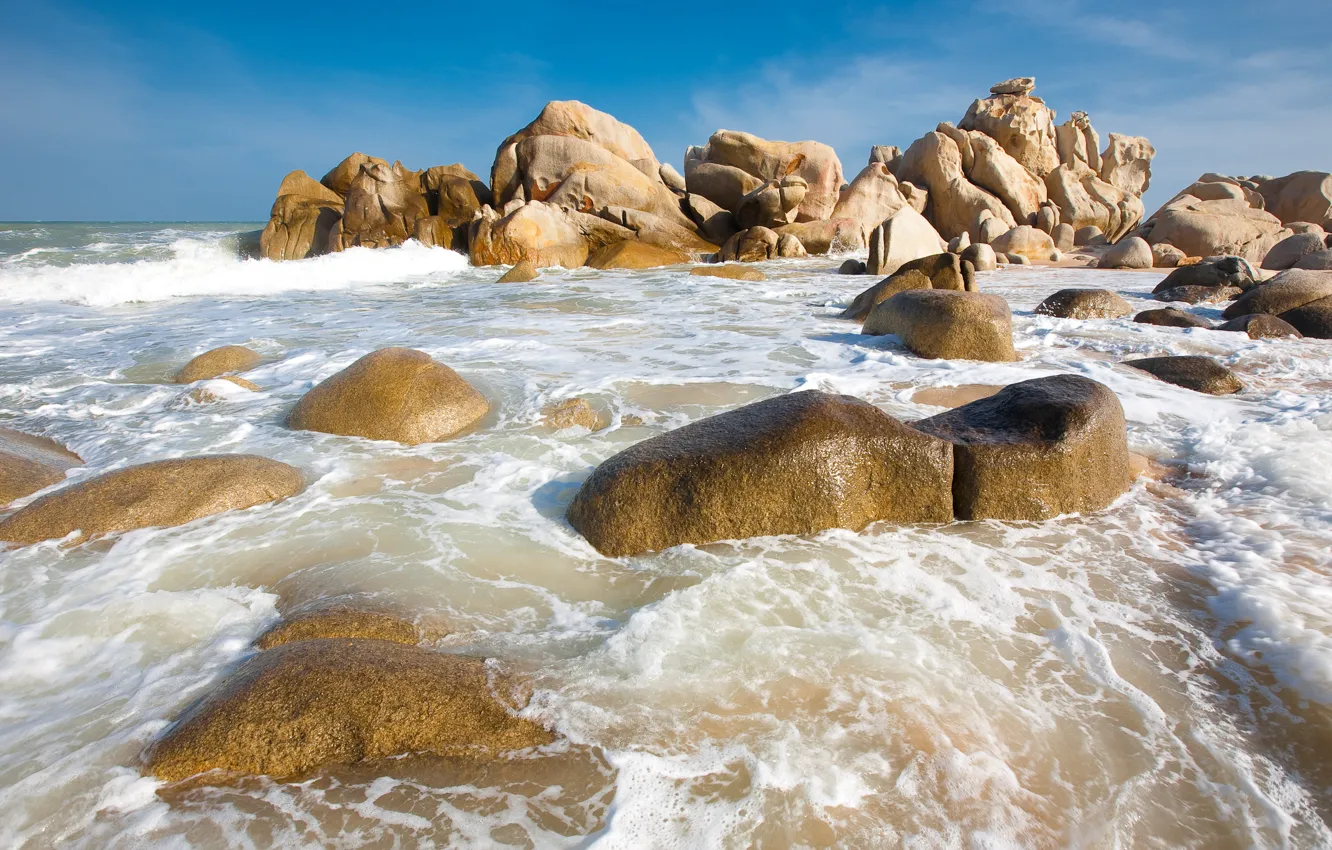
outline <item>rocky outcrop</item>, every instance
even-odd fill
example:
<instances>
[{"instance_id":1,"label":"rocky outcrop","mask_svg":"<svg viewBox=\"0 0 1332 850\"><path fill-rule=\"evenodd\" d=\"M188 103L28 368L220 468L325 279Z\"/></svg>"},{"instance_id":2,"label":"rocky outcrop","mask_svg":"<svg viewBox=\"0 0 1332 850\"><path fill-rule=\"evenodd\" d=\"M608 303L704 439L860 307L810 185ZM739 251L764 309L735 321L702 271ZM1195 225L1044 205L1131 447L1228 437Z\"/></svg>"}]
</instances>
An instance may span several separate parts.
<instances>
[{"instance_id":1,"label":"rocky outcrop","mask_svg":"<svg viewBox=\"0 0 1332 850\"><path fill-rule=\"evenodd\" d=\"M949 251L913 260L900 266L894 273L859 294L848 308L840 314L840 318L864 321L874 307L900 292L919 289L930 289L972 291L976 289L974 271L957 256Z\"/></svg>"},{"instance_id":2,"label":"rocky outcrop","mask_svg":"<svg viewBox=\"0 0 1332 850\"><path fill-rule=\"evenodd\" d=\"M1295 328L1287 322L1275 316L1264 314L1248 314L1227 321L1217 327L1217 330L1246 333L1251 339L1257 339L1291 337L1298 338L1303 335Z\"/></svg>"},{"instance_id":3,"label":"rocky outcrop","mask_svg":"<svg viewBox=\"0 0 1332 850\"><path fill-rule=\"evenodd\" d=\"M431 216L437 217L450 227L455 227L469 223L481 207L494 204L490 187L475 174L460 164L428 167L420 176L420 184Z\"/></svg>"},{"instance_id":4,"label":"rocky outcrop","mask_svg":"<svg viewBox=\"0 0 1332 850\"><path fill-rule=\"evenodd\" d=\"M1214 395L1232 394L1243 390L1243 384L1233 372L1213 359L1201 356L1167 356L1124 361L1125 365L1144 371L1166 382L1199 392Z\"/></svg>"},{"instance_id":5,"label":"rocky outcrop","mask_svg":"<svg viewBox=\"0 0 1332 850\"><path fill-rule=\"evenodd\" d=\"M501 213L489 207L483 208L469 227L470 258L473 265L511 265L526 260L541 268L556 266L571 268L581 267L592 252L604 246L636 238L634 231L598 216L561 208L538 201L527 202L515 201Z\"/></svg>"},{"instance_id":6,"label":"rocky outcrop","mask_svg":"<svg viewBox=\"0 0 1332 850\"><path fill-rule=\"evenodd\" d=\"M951 459L948 444L914 430L859 399L806 390L762 401L702 420L638 444L603 462L586 480L568 508L568 521L602 554L614 557L668 548L675 545L780 534L809 534L830 528L860 529L872 522L944 522L951 518Z\"/></svg>"},{"instance_id":7,"label":"rocky outcrop","mask_svg":"<svg viewBox=\"0 0 1332 850\"><path fill-rule=\"evenodd\" d=\"M62 481L66 478L67 470L84 465L82 458L54 440L0 427L0 507Z\"/></svg>"},{"instance_id":8,"label":"rocky outcrop","mask_svg":"<svg viewBox=\"0 0 1332 850\"><path fill-rule=\"evenodd\" d=\"M1299 171L1283 177L1257 180L1257 190L1264 200L1266 210L1287 225L1296 222L1306 222L1316 224L1326 231L1332 231L1332 173L1313 171Z\"/></svg>"},{"instance_id":9,"label":"rocky outcrop","mask_svg":"<svg viewBox=\"0 0 1332 850\"><path fill-rule=\"evenodd\" d=\"M329 247L330 251L341 251L353 247L390 247L398 245L415 235L417 221L430 215L428 204L421 190L421 174L404 169L399 162L391 166L374 163L362 165L360 171L352 181L346 197L343 216L330 232Z\"/></svg>"},{"instance_id":10,"label":"rocky outcrop","mask_svg":"<svg viewBox=\"0 0 1332 850\"><path fill-rule=\"evenodd\" d=\"M177 372L174 379L178 383L191 383L246 371L254 368L262 362L261 355L248 348L237 345L229 345L213 349L196 356Z\"/></svg>"},{"instance_id":11,"label":"rocky outcrop","mask_svg":"<svg viewBox=\"0 0 1332 850\"><path fill-rule=\"evenodd\" d=\"M253 455L218 455L158 461L116 470L61 488L35 501L0 522L0 541L29 544L51 539L62 539L77 531L80 540L147 527L171 527L224 511L242 509L292 496L305 488L302 472L286 464Z\"/></svg>"},{"instance_id":12,"label":"rocky outcrop","mask_svg":"<svg viewBox=\"0 0 1332 850\"><path fill-rule=\"evenodd\" d=\"M737 228L744 229L757 226L774 228L793 223L799 206L808 189L807 182L793 174L767 181L741 198L734 210L733 215Z\"/></svg>"},{"instance_id":13,"label":"rocky outcrop","mask_svg":"<svg viewBox=\"0 0 1332 850\"><path fill-rule=\"evenodd\" d=\"M1154 289L1154 293L1187 286L1212 287L1231 287L1243 290L1257 285L1256 275L1251 265L1242 258L1234 256L1217 256L1205 258L1200 262L1179 266L1167 275Z\"/></svg>"},{"instance_id":14,"label":"rocky outcrop","mask_svg":"<svg viewBox=\"0 0 1332 850\"><path fill-rule=\"evenodd\" d=\"M899 292L876 306L869 312L861 332L870 335L895 334L912 353L925 358L974 360L1004 362L1018 360L1012 342L1011 315L1007 303L997 295L951 290L920 289Z\"/></svg>"},{"instance_id":15,"label":"rocky outcrop","mask_svg":"<svg viewBox=\"0 0 1332 850\"><path fill-rule=\"evenodd\" d=\"M825 254L833 252L852 251L863 249L866 244L866 234L859 222L853 219L832 219L823 221L799 222L781 226L775 230L780 237L788 237L797 241L806 254Z\"/></svg>"},{"instance_id":16,"label":"rocky outcrop","mask_svg":"<svg viewBox=\"0 0 1332 850\"><path fill-rule=\"evenodd\" d=\"M1151 163L1155 155L1155 150L1146 138L1127 136L1111 132L1106 150L1101 154L1100 175L1102 180L1126 194L1141 198L1150 187Z\"/></svg>"},{"instance_id":17,"label":"rocky outcrop","mask_svg":"<svg viewBox=\"0 0 1332 850\"><path fill-rule=\"evenodd\" d=\"M841 194L831 214L830 219L852 219L859 223L862 229L868 233L903 208L912 206L903 194L897 179L884 162L872 162L864 168Z\"/></svg>"},{"instance_id":18,"label":"rocky outcrop","mask_svg":"<svg viewBox=\"0 0 1332 850\"><path fill-rule=\"evenodd\" d=\"M327 253L329 244L329 234L341 218L344 204L342 196L312 179L303 171L293 171L284 178L279 188L277 197L270 211L270 219L260 235L260 256L272 260L302 259Z\"/></svg>"},{"instance_id":19,"label":"rocky outcrop","mask_svg":"<svg viewBox=\"0 0 1332 850\"><path fill-rule=\"evenodd\" d=\"M1047 315L1059 318L1087 319L1096 318L1118 318L1132 315L1132 309L1126 300L1113 292L1103 289L1079 288L1069 288L1060 290L1048 297L1036 307L1035 312L1040 315Z\"/></svg>"},{"instance_id":20,"label":"rocky outcrop","mask_svg":"<svg viewBox=\"0 0 1332 850\"><path fill-rule=\"evenodd\" d=\"M494 694L491 671L483 660L388 641L364 639L314 639L288 643L258 653L227 678L215 692L185 711L147 755L147 772L171 782L213 770L287 778L299 777L317 768L411 753L426 753L478 762L553 741L551 732L517 716Z\"/></svg>"},{"instance_id":21,"label":"rocky outcrop","mask_svg":"<svg viewBox=\"0 0 1332 850\"><path fill-rule=\"evenodd\" d=\"M1227 307L1223 313L1223 318L1230 319L1249 314L1258 313L1280 316L1289 311L1332 295L1332 272L1309 271L1293 269L1281 272L1269 281L1250 289Z\"/></svg>"},{"instance_id":22,"label":"rocky outcrop","mask_svg":"<svg viewBox=\"0 0 1332 850\"><path fill-rule=\"evenodd\" d=\"M1326 250L1328 246L1326 235L1318 232L1308 232L1291 235L1279 242L1271 248L1261 262L1261 268L1278 271L1294 268L1305 256Z\"/></svg>"},{"instance_id":23,"label":"rocky outcrop","mask_svg":"<svg viewBox=\"0 0 1332 850\"><path fill-rule=\"evenodd\" d=\"M975 100L958 126L965 131L978 131L993 139L1028 172L1042 179L1060 164L1055 138L1054 112L1047 107L1042 99L1031 95L1035 78L1018 78L1031 80L1031 88L1021 91L992 92L992 97Z\"/></svg>"},{"instance_id":24,"label":"rocky outcrop","mask_svg":"<svg viewBox=\"0 0 1332 850\"><path fill-rule=\"evenodd\" d=\"M1178 194L1145 221L1138 232L1152 245L1167 241L1189 256L1237 255L1252 263L1260 263L1272 247L1291 234L1285 230L1280 220L1263 209L1263 198L1258 193L1227 178L1210 180L1201 179Z\"/></svg>"},{"instance_id":25,"label":"rocky outcrop","mask_svg":"<svg viewBox=\"0 0 1332 850\"><path fill-rule=\"evenodd\" d=\"M404 348L385 348L371 353L307 391L287 417L286 425L293 429L400 442L409 445L445 440L471 427L491 409L488 400L454 371L423 352Z\"/></svg>"},{"instance_id":26,"label":"rocky outcrop","mask_svg":"<svg viewBox=\"0 0 1332 850\"><path fill-rule=\"evenodd\" d=\"M688 192L702 194L722 207L735 211L734 188L718 194L717 185L723 172L737 189L748 183L733 172L702 167L707 164L733 169L756 180L741 195L746 194L765 182L794 175L806 181L807 190L798 207L795 221L806 222L830 219L837 203L844 180L840 161L832 147L813 141L793 142L769 141L747 133L718 129L704 146L692 148L686 154L685 175Z\"/></svg>"},{"instance_id":27,"label":"rocky outcrop","mask_svg":"<svg viewBox=\"0 0 1332 850\"><path fill-rule=\"evenodd\" d=\"M354 152L324 175L319 182L339 198L344 198L349 192L352 184L361 171L362 166L372 165L390 166L387 161L377 157L369 156L360 152Z\"/></svg>"},{"instance_id":28,"label":"rocky outcrop","mask_svg":"<svg viewBox=\"0 0 1332 850\"><path fill-rule=\"evenodd\" d=\"M964 169L961 149L952 137L936 130L913 143L904 154L897 172L898 179L924 187L928 194L925 216L944 239L951 239L966 231L973 241L989 241L980 237L981 213L988 213L1010 229L1015 225L1013 215L1002 200L968 180Z\"/></svg>"},{"instance_id":29,"label":"rocky outcrop","mask_svg":"<svg viewBox=\"0 0 1332 850\"><path fill-rule=\"evenodd\" d=\"M868 241L868 258L866 262L866 274L891 274L907 262L936 254L945 249L944 243L939 234L927 220L913 209L904 206L870 230Z\"/></svg>"},{"instance_id":30,"label":"rocky outcrop","mask_svg":"<svg viewBox=\"0 0 1332 850\"><path fill-rule=\"evenodd\" d=\"M1124 414L1116 395L1104 385L1077 375L1059 375L1014 383L991 396L913 424L918 429L952 443L954 452L953 507L958 519L1044 520L1068 513L1097 511L1107 506L1128 489L1131 481Z\"/></svg>"}]
</instances>

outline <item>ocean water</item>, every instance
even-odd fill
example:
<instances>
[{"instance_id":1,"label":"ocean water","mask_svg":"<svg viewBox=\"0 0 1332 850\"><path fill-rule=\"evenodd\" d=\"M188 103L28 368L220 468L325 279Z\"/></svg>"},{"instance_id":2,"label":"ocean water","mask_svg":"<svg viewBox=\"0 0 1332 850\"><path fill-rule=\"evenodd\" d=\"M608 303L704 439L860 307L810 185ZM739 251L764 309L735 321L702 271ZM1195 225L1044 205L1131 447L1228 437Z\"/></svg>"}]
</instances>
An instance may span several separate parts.
<instances>
[{"instance_id":1,"label":"ocean water","mask_svg":"<svg viewBox=\"0 0 1332 850\"><path fill-rule=\"evenodd\" d=\"M66 548L52 542L0 554L0 847L267 847L928 848L1329 847L1332 836L1332 343L1033 316L1032 307L1058 287L1113 288L1143 310L1161 274L1015 267L980 275L980 285L1013 305L1018 364L921 361L888 337L864 337L835 314L872 279L836 275L842 257L766 263L763 284L694 277L678 271L549 271L530 284L497 285L498 270L469 268L461 255L414 245L283 264L235 259L235 225L40 225L0 225L0 425L56 438L86 459L75 480L132 463L210 452L256 452L300 467L311 486L283 503ZM1067 371L1107 383L1124 402L1131 450L1151 459L1150 472L1107 511L1037 524L984 522L740 540L615 560L601 557L564 521L563 510L593 466L629 444L739 404L806 387L854 394L905 420L935 414L941 388L1011 382ZM556 745L479 768L416 756L331 770L291 784L256 778L221 786L168 788L141 774L141 753L180 711L233 670L284 608L345 593L370 596L435 630L441 650L490 656L533 688L526 713L560 732ZM452 366L495 402L483 427L455 441L415 447L285 430L282 417L304 391L369 351L394 344L415 347ZM168 376L193 355L222 344L247 344L265 355L254 393L207 381L217 401L197 404ZM1161 383L1116 361L1165 353L1213 355L1242 375L1245 393L1217 399ZM589 400L611 427L552 431L541 422L544 406L577 396Z\"/></svg>"}]
</instances>

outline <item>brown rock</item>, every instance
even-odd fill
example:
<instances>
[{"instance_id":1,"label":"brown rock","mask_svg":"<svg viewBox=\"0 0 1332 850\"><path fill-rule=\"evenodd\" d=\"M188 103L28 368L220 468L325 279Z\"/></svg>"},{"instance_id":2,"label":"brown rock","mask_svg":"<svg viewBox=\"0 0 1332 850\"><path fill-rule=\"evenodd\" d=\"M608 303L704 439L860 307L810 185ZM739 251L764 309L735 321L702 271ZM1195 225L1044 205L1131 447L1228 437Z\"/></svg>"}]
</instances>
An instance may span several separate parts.
<instances>
[{"instance_id":1,"label":"brown rock","mask_svg":"<svg viewBox=\"0 0 1332 850\"><path fill-rule=\"evenodd\" d=\"M284 463L252 455L218 455L158 461L121 469L69 485L39 499L0 522L0 541L28 544L50 539L59 539L80 530L79 540L146 527L172 527L220 512L243 509L292 496L305 488L302 472Z\"/></svg>"},{"instance_id":2,"label":"brown rock","mask_svg":"<svg viewBox=\"0 0 1332 850\"><path fill-rule=\"evenodd\" d=\"M1292 269L1281 272L1266 283L1252 288L1227 307L1223 314L1224 318L1229 319L1252 313L1263 313L1280 316L1289 311L1325 297L1332 295L1332 272L1309 271Z\"/></svg>"},{"instance_id":3,"label":"brown rock","mask_svg":"<svg viewBox=\"0 0 1332 850\"><path fill-rule=\"evenodd\" d=\"M1332 249L1326 249L1308 254L1300 258L1295 265L1294 268L1305 270L1314 270L1327 271L1332 270Z\"/></svg>"},{"instance_id":4,"label":"brown rock","mask_svg":"<svg viewBox=\"0 0 1332 850\"><path fill-rule=\"evenodd\" d=\"M430 167L420 175L421 190L426 200L431 217L437 217L451 228L470 222L476 212L486 205L493 205L493 198L489 187L475 174L460 164Z\"/></svg>"},{"instance_id":5,"label":"brown rock","mask_svg":"<svg viewBox=\"0 0 1332 850\"><path fill-rule=\"evenodd\" d=\"M295 778L323 766L422 752L470 760L494 758L504 752L546 744L554 739L550 732L529 721L515 717L492 692L489 672L484 661L381 640L318 639L297 641L258 653L235 672L214 693L185 711L166 735L148 753L148 772L170 782L212 770Z\"/></svg>"},{"instance_id":6,"label":"brown rock","mask_svg":"<svg viewBox=\"0 0 1332 850\"><path fill-rule=\"evenodd\" d=\"M602 463L584 483L568 509L568 521L602 554L614 557L667 548L675 545L781 534L809 534L830 528L860 529L872 522L944 522L951 518L951 460L946 443L916 432L869 404L855 398L816 391L802 391L760 401L697 422L637 444Z\"/></svg>"},{"instance_id":7,"label":"brown rock","mask_svg":"<svg viewBox=\"0 0 1332 850\"><path fill-rule=\"evenodd\" d=\"M576 268L583 266L590 254L602 246L634 238L634 231L595 215L560 208L537 201L522 203L514 201L514 208L502 213L486 206L469 226L469 254L472 265L512 265L528 259L539 268L557 266Z\"/></svg>"},{"instance_id":8,"label":"brown rock","mask_svg":"<svg viewBox=\"0 0 1332 850\"><path fill-rule=\"evenodd\" d=\"M533 262L525 259L517 263L500 277L497 282L501 283L520 282L527 282L539 278L539 273Z\"/></svg>"},{"instance_id":9,"label":"brown rock","mask_svg":"<svg viewBox=\"0 0 1332 850\"><path fill-rule=\"evenodd\" d=\"M1087 319L1096 318L1119 318L1132 314L1132 309L1126 300L1111 291L1103 289L1079 288L1062 289L1048 297L1035 309L1035 313L1061 318Z\"/></svg>"},{"instance_id":10,"label":"brown rock","mask_svg":"<svg viewBox=\"0 0 1332 850\"><path fill-rule=\"evenodd\" d=\"M1060 164L1055 142L1054 114L1041 99L1026 93L997 93L991 97L975 101L959 124L960 130L979 131L993 139L1028 172L1043 178Z\"/></svg>"},{"instance_id":11,"label":"brown rock","mask_svg":"<svg viewBox=\"0 0 1332 850\"><path fill-rule=\"evenodd\" d=\"M1293 268L1306 255L1326 250L1325 235L1317 232L1307 232L1289 236L1272 247L1262 260L1261 268L1278 271Z\"/></svg>"},{"instance_id":12,"label":"brown rock","mask_svg":"<svg viewBox=\"0 0 1332 850\"><path fill-rule=\"evenodd\" d=\"M1180 265L1181 261L1185 259L1185 254L1174 246L1167 242L1161 242L1151 246L1154 268L1174 268Z\"/></svg>"},{"instance_id":13,"label":"brown rock","mask_svg":"<svg viewBox=\"0 0 1332 850\"><path fill-rule=\"evenodd\" d=\"M1052 236L1030 225L1020 225L1008 231L992 241L990 245L997 254L1020 255L1029 260L1049 261L1055 259L1057 255Z\"/></svg>"},{"instance_id":14,"label":"brown rock","mask_svg":"<svg viewBox=\"0 0 1332 850\"><path fill-rule=\"evenodd\" d=\"M270 219L260 235L260 253L263 258L276 261L302 259L327 253L335 226L339 224L343 211L342 200L335 202L292 194L278 196L270 210Z\"/></svg>"},{"instance_id":15,"label":"brown rock","mask_svg":"<svg viewBox=\"0 0 1332 850\"><path fill-rule=\"evenodd\" d=\"M1237 255L1253 263L1260 262L1270 249L1288 235L1277 218L1264 210L1250 206L1248 201L1235 198L1200 200L1186 194L1153 215L1148 241L1154 244L1165 240L1191 256Z\"/></svg>"},{"instance_id":16,"label":"brown rock","mask_svg":"<svg viewBox=\"0 0 1332 850\"><path fill-rule=\"evenodd\" d=\"M900 292L918 289L975 290L974 271L969 282L965 273L967 269L956 254L946 252L904 263L895 272L859 294L848 308L840 314L840 318L863 321L875 306Z\"/></svg>"},{"instance_id":17,"label":"brown rock","mask_svg":"<svg viewBox=\"0 0 1332 850\"><path fill-rule=\"evenodd\" d=\"M1097 511L1107 506L1128 489L1131 482L1124 413L1116 395L1102 384L1077 375L1059 375L1012 384L994 395L913 424L918 430L951 441L954 451L953 497L955 514L959 519L1044 520L1067 513Z\"/></svg>"},{"instance_id":18,"label":"brown rock","mask_svg":"<svg viewBox=\"0 0 1332 850\"><path fill-rule=\"evenodd\" d=\"M1205 303L1220 303L1233 300L1243 294L1243 290L1237 287L1227 286L1196 286L1185 285L1163 290L1156 293L1155 298L1160 301L1167 302L1181 302L1190 304Z\"/></svg>"},{"instance_id":19,"label":"brown rock","mask_svg":"<svg viewBox=\"0 0 1332 850\"><path fill-rule=\"evenodd\" d=\"M1266 209L1285 223L1298 222L1308 222L1320 225L1325 230L1332 229L1332 173L1313 171L1298 171L1287 176L1260 181L1257 189L1264 199Z\"/></svg>"},{"instance_id":20,"label":"brown rock","mask_svg":"<svg viewBox=\"0 0 1332 850\"><path fill-rule=\"evenodd\" d=\"M557 430L575 427L583 427L591 431L603 430L609 422L584 399L574 398L546 406L542 411L543 421L547 427Z\"/></svg>"},{"instance_id":21,"label":"brown rock","mask_svg":"<svg viewBox=\"0 0 1332 850\"><path fill-rule=\"evenodd\" d=\"M600 248L590 256L587 262L588 267L605 270L614 269L643 269L687 263L693 259L683 251L658 247L650 244L635 240L628 240Z\"/></svg>"},{"instance_id":22,"label":"brown rock","mask_svg":"<svg viewBox=\"0 0 1332 850\"><path fill-rule=\"evenodd\" d=\"M486 398L450 368L419 351L403 348L386 348L370 353L308 391L290 413L285 424L293 429L400 442L409 445L440 441L462 432L480 420L491 408Z\"/></svg>"},{"instance_id":23,"label":"brown rock","mask_svg":"<svg viewBox=\"0 0 1332 850\"><path fill-rule=\"evenodd\" d=\"M741 265L729 264L699 266L692 268L690 275L725 278L755 282L765 281L766 277L761 271Z\"/></svg>"},{"instance_id":24,"label":"brown rock","mask_svg":"<svg viewBox=\"0 0 1332 850\"><path fill-rule=\"evenodd\" d=\"M1132 320L1136 323L1148 324L1162 326L1187 328L1191 327L1212 328L1211 323L1200 317L1172 307L1148 310L1138 313Z\"/></svg>"},{"instance_id":25,"label":"brown rock","mask_svg":"<svg viewBox=\"0 0 1332 850\"><path fill-rule=\"evenodd\" d=\"M425 246L452 249L456 245L463 246L465 237L460 238L460 232L465 232L465 227L461 225L453 226L443 217L431 215L416 220L413 234L413 238Z\"/></svg>"},{"instance_id":26,"label":"brown rock","mask_svg":"<svg viewBox=\"0 0 1332 850\"><path fill-rule=\"evenodd\" d=\"M838 274L845 275L863 275L867 273L866 262L852 258L844 261L839 267Z\"/></svg>"},{"instance_id":27,"label":"brown rock","mask_svg":"<svg viewBox=\"0 0 1332 850\"><path fill-rule=\"evenodd\" d=\"M705 198L720 208L729 212L737 206L742 198L762 185L764 181L740 168L700 159L686 160L685 177L689 194Z\"/></svg>"},{"instance_id":28,"label":"brown rock","mask_svg":"<svg viewBox=\"0 0 1332 850\"><path fill-rule=\"evenodd\" d=\"M229 373L242 372L252 369L262 362L261 355L248 348L237 345L229 345L210 350L193 358L175 375L176 383L188 383L220 377Z\"/></svg>"},{"instance_id":29,"label":"brown rock","mask_svg":"<svg viewBox=\"0 0 1332 850\"><path fill-rule=\"evenodd\" d=\"M798 207L796 221L816 221L830 218L844 182L842 166L834 150L827 145L811 141L793 142L771 141L743 132L718 130L699 151L701 161L731 166L765 181L792 175L801 178L808 188ZM736 206L699 189L722 207L734 210ZM690 163L686 161L686 177L688 181ZM697 191L691 184L688 191Z\"/></svg>"},{"instance_id":30,"label":"brown rock","mask_svg":"<svg viewBox=\"0 0 1332 850\"><path fill-rule=\"evenodd\" d=\"M1306 304L1280 314L1281 319L1299 331L1303 336L1319 339L1332 339L1332 295Z\"/></svg>"},{"instance_id":31,"label":"brown rock","mask_svg":"<svg viewBox=\"0 0 1332 850\"><path fill-rule=\"evenodd\" d=\"M362 164L390 166L388 162L377 157L372 157L356 151L332 169L319 182L340 197L345 197L348 193L354 180L359 175Z\"/></svg>"},{"instance_id":32,"label":"brown rock","mask_svg":"<svg viewBox=\"0 0 1332 850\"><path fill-rule=\"evenodd\" d=\"M421 639L420 630L413 624L387 613L361 609L341 604L313 608L288 616L262 634L256 641L257 649L268 650L284 644L307 640L324 639L372 639L410 645L417 645Z\"/></svg>"},{"instance_id":33,"label":"brown rock","mask_svg":"<svg viewBox=\"0 0 1332 850\"><path fill-rule=\"evenodd\" d=\"M396 163L392 166L377 164L364 164L347 192L344 215L330 235L330 250L339 251L357 246L382 248L399 245L415 234L417 221L430 215L426 199L421 190L420 176Z\"/></svg>"},{"instance_id":34,"label":"brown rock","mask_svg":"<svg viewBox=\"0 0 1332 850\"><path fill-rule=\"evenodd\" d=\"M1204 258L1195 258L1195 262L1189 263L1182 261L1177 262L1177 268L1166 276L1154 289L1155 293L1186 286L1227 287L1237 287L1241 289L1247 289L1257 284L1253 269L1247 261L1235 256L1219 256Z\"/></svg>"},{"instance_id":35,"label":"brown rock","mask_svg":"<svg viewBox=\"0 0 1332 850\"><path fill-rule=\"evenodd\" d=\"M794 223L778 227L775 232L780 236L792 236L800 242L808 254L819 255L835 252L860 250L866 246L865 235L858 222L852 219L831 219L827 220Z\"/></svg>"},{"instance_id":36,"label":"brown rock","mask_svg":"<svg viewBox=\"0 0 1332 850\"><path fill-rule=\"evenodd\" d=\"M1244 332L1252 339L1291 337L1299 338L1303 335L1289 323L1278 317L1265 314L1248 314L1228 321L1219 326L1217 330L1237 332Z\"/></svg>"},{"instance_id":37,"label":"brown rock","mask_svg":"<svg viewBox=\"0 0 1332 850\"><path fill-rule=\"evenodd\" d=\"M82 458L54 440L0 427L0 507L64 480L68 469L84 465Z\"/></svg>"},{"instance_id":38,"label":"brown rock","mask_svg":"<svg viewBox=\"0 0 1332 850\"><path fill-rule=\"evenodd\" d=\"M719 259L723 262L737 261L742 262L758 262L777 258L779 234L767 227L754 227L734 235L723 245L719 253Z\"/></svg>"},{"instance_id":39,"label":"brown rock","mask_svg":"<svg viewBox=\"0 0 1332 850\"><path fill-rule=\"evenodd\" d=\"M1243 384L1233 372L1213 359L1201 356L1167 356L1124 361L1124 365L1147 372L1163 381L1206 394L1221 395L1236 393L1243 389Z\"/></svg>"},{"instance_id":40,"label":"brown rock","mask_svg":"<svg viewBox=\"0 0 1332 850\"><path fill-rule=\"evenodd\" d=\"M862 326L862 334L897 334L908 349L919 356L929 358L978 360L996 362L1008 362L1018 360L1012 344L1011 315L1007 304L1000 296L975 292L928 289L900 292L873 308Z\"/></svg>"}]
</instances>

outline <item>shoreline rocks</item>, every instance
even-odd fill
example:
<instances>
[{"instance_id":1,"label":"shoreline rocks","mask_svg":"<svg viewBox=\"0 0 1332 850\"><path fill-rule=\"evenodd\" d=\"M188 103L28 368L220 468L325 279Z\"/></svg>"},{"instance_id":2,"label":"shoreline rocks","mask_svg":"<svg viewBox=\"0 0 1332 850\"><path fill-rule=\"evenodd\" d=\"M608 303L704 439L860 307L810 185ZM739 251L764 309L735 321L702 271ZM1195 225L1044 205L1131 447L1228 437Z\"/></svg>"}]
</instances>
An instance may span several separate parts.
<instances>
[{"instance_id":1,"label":"shoreline rocks","mask_svg":"<svg viewBox=\"0 0 1332 850\"><path fill-rule=\"evenodd\" d=\"M862 335L896 334L913 354L924 358L1012 362L1018 359L1012 340L1011 314L1006 301L997 295L974 292L926 289L902 291L874 307L865 320Z\"/></svg>"},{"instance_id":2,"label":"shoreline rocks","mask_svg":"<svg viewBox=\"0 0 1332 850\"><path fill-rule=\"evenodd\" d=\"M65 480L68 470L85 465L82 458L54 440L6 428L0 428L0 507Z\"/></svg>"}]
</instances>

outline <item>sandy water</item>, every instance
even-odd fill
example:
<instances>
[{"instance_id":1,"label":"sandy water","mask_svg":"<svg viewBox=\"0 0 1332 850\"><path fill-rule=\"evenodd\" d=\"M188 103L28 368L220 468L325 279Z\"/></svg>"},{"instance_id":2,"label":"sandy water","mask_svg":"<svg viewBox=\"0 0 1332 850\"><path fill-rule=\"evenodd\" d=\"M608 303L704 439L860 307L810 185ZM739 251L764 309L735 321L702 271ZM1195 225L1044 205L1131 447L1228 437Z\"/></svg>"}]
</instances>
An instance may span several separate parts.
<instances>
[{"instance_id":1,"label":"sandy water","mask_svg":"<svg viewBox=\"0 0 1332 850\"><path fill-rule=\"evenodd\" d=\"M693 277L681 272L552 271L530 284L506 285L452 253L413 246L284 264L232 260L227 225L0 225L0 424L59 439L86 459L74 479L149 460L211 452L257 452L301 467L311 486L287 502L70 548L47 544L0 553L0 846L23 847L1176 847L1332 847L1332 343L1031 315L1052 290L1072 285L1111 287L1145 310L1159 274L1016 268L980 275L981 288L1010 300L1021 363L927 362L834 316L870 279L835 275L840 258L764 263L765 284ZM754 539L614 560L601 557L564 522L563 509L594 465L629 444L739 404L805 387L855 394L906 420L942 410L912 399L917 389L1003 383L1062 372L1079 372L1113 387L1127 410L1130 449L1155 459L1157 472L1103 513L1036 524L983 522ZM559 744L479 769L418 757L328 771L293 784L254 779L222 787L167 789L140 774L140 753L176 715L252 652L251 641L289 606L357 593L439 630L441 650L489 656L533 685L529 714L559 731ZM458 440L417 448L284 430L281 419L302 392L372 349L415 346L452 366L496 403L483 428ZM248 376L262 393L208 381L219 402L197 405L167 376L197 352L232 342L256 347L268 360ZM1208 353L1235 368L1249 389L1216 399L1164 384L1115 361L1167 353ZM612 424L599 432L547 429L540 410L572 396L588 399Z\"/></svg>"}]
</instances>

